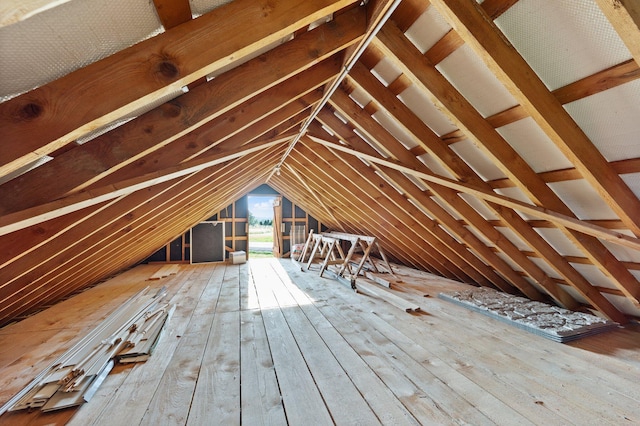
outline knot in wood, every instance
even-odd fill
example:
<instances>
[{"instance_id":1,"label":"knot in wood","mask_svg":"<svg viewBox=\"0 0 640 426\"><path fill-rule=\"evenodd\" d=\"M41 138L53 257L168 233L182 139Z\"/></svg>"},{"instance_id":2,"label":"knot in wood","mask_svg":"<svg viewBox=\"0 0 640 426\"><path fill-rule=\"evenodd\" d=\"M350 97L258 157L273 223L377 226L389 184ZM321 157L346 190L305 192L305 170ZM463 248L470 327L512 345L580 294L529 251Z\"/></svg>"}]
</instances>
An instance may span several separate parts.
<instances>
[{"instance_id":1,"label":"knot in wood","mask_svg":"<svg viewBox=\"0 0 640 426\"><path fill-rule=\"evenodd\" d=\"M166 60L164 60L157 64L157 73L163 77L167 79L172 79L176 78L179 74L179 70L175 64Z\"/></svg>"},{"instance_id":2,"label":"knot in wood","mask_svg":"<svg viewBox=\"0 0 640 426\"><path fill-rule=\"evenodd\" d=\"M44 108L38 104L33 102L29 102L23 106L19 109L17 114L20 119L29 121L35 119L41 115L42 115Z\"/></svg>"}]
</instances>

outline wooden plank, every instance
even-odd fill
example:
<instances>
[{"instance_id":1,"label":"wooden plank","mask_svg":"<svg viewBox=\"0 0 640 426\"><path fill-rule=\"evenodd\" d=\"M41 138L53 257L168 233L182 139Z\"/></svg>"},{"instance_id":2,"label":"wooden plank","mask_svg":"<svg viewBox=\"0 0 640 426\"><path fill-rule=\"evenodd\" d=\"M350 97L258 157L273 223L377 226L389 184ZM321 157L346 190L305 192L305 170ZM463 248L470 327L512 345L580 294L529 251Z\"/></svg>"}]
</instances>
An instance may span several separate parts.
<instances>
[{"instance_id":1,"label":"wooden plank","mask_svg":"<svg viewBox=\"0 0 640 426\"><path fill-rule=\"evenodd\" d=\"M449 402L457 407L457 411L453 418L464 413L466 418L470 420L475 409L461 398L450 395L444 399L438 398L436 394L447 389L443 383L431 379L427 383L416 377L418 373L417 369L396 361L398 359L405 359L405 355L393 342L368 325L361 313L349 312L342 312L341 306L345 304L356 306L362 304L354 299L363 299L339 286L335 286L324 295L326 302L318 307L323 314L357 352L369 366L386 384L389 388L418 421L423 424L436 423L440 424L450 422L451 418L447 411ZM310 291L313 286L312 281L298 283L304 291ZM483 416L476 416L476 421Z\"/></svg>"},{"instance_id":2,"label":"wooden plank","mask_svg":"<svg viewBox=\"0 0 640 426\"><path fill-rule=\"evenodd\" d=\"M365 279L360 279L357 283L358 290L364 290L364 292L374 296L406 312L421 312L421 307L411 301L401 297L381 287L376 284Z\"/></svg>"},{"instance_id":3,"label":"wooden plank","mask_svg":"<svg viewBox=\"0 0 640 426\"><path fill-rule=\"evenodd\" d=\"M47 200L51 200L86 187L93 182L196 129L254 96L316 65L319 73L328 72L330 77L339 71L339 60L330 56L357 40L361 33L357 24L363 20L362 14L350 13L337 22L341 31L335 31L333 27L321 26L299 38L279 46L260 57L247 62L207 83L197 87L173 101L155 109L85 144L58 156L53 160L29 172L9 185L0 185L0 193L10 194L20 187L23 196L16 200L21 206L0 205L3 212L12 211ZM63 174L69 177L55 186L46 184L48 193L41 188L49 179Z\"/></svg>"},{"instance_id":4,"label":"wooden plank","mask_svg":"<svg viewBox=\"0 0 640 426\"><path fill-rule=\"evenodd\" d=\"M150 276L147 280L159 280L166 277L170 275L174 275L178 272L179 268L179 265L171 264L173 265L165 265L159 268L154 274Z\"/></svg>"},{"instance_id":5,"label":"wooden plank","mask_svg":"<svg viewBox=\"0 0 640 426\"><path fill-rule=\"evenodd\" d=\"M190 5L188 0L182 0L178 1L170 0L153 0L154 5L162 24L165 28L167 30L192 19L192 15Z\"/></svg>"},{"instance_id":6,"label":"wooden plank","mask_svg":"<svg viewBox=\"0 0 640 426\"><path fill-rule=\"evenodd\" d=\"M637 34L640 29L640 6L635 2L631 0L619 0L614 2L602 0L597 0L597 4L610 22L631 53L636 62L640 65L640 38Z\"/></svg>"},{"instance_id":7,"label":"wooden plank","mask_svg":"<svg viewBox=\"0 0 640 426\"><path fill-rule=\"evenodd\" d=\"M418 424L416 420L375 372L371 370L367 364L354 349L328 321L327 317L322 314L319 308L322 304L310 297L308 293L302 290L298 285L299 280L304 280L301 274L285 262L280 265L274 265L277 274L284 277L282 281L303 311L318 333L359 390L381 423L390 425L405 424Z\"/></svg>"},{"instance_id":8,"label":"wooden plank","mask_svg":"<svg viewBox=\"0 0 640 426\"><path fill-rule=\"evenodd\" d=\"M144 364L116 373L111 383L108 378L91 403L57 416L34 416L32 412L0 419L1 424L100 424L118 422L140 423L146 411L155 412L155 406L150 406L151 395L165 392L158 387L169 364L181 359L182 335L201 335L203 340L230 343L211 346L190 362L204 361L210 348L227 361L240 357L240 370L219 372L220 387L237 386L238 377L242 378L241 400L232 405L212 405L229 408L228 415L247 424L293 424L282 404L276 378L283 378L279 366L291 372L292 364L276 365L271 361L270 344L261 316L270 310L280 312L283 330L294 342L284 348L300 352L299 368L319 379L313 386L323 397L328 410L345 407L344 401L358 401L352 419L368 411L376 416L364 424L524 424L591 424L595 418L599 424L639 423L640 419L640 387L635 379L640 368L636 347L639 329L635 326L564 345L542 339L435 298L425 298L421 295L465 288L464 284L394 264L393 269L403 282L396 286L405 298L421 303L428 313L409 315L384 302L353 293L342 286L326 286L319 276L301 273L297 264L288 260L258 260L264 264L254 266L254 260L229 270L227 283L240 289L213 295L210 279L224 280L225 266L181 266L181 273L166 280L175 291L171 301L179 305L155 354ZM96 319L82 313L94 311L97 317L108 298L147 284L145 280L157 267L141 265L114 279L77 296L85 301L70 304L77 310L51 309L51 316L55 321L51 330L71 330L67 325L86 321L87 326ZM33 332L33 344L13 366L2 364L0 378L12 373L10 369L31 366L35 359L47 356L46 343L41 344L37 333L49 320L49 312L45 312L0 331L0 351ZM303 393L296 381L279 380L284 393ZM165 422L185 423L172 406L166 406ZM329 424L349 423L349 403ZM238 326L247 316L257 334L244 333L246 323ZM228 299L219 305L236 309L214 313L218 298ZM208 402L192 394L191 402L204 405ZM245 371L244 359L255 366L255 372ZM252 285L248 273L255 273L259 287ZM340 386L333 384L333 374L341 373ZM245 382L244 378L257 373L256 382ZM237 340L223 336L228 327ZM219 335L208 335L218 327Z\"/></svg>"},{"instance_id":9,"label":"wooden plank","mask_svg":"<svg viewBox=\"0 0 640 426\"><path fill-rule=\"evenodd\" d=\"M0 175L4 175L64 145L90 130L100 127L126 115L140 106L145 105L192 82L289 35L296 30L332 13L351 3L347 0L336 1L326 0L311 3L291 0L277 3L266 9L252 0L231 2L204 15L78 70L40 88L6 102L0 105L0 140L12 142L4 147ZM97 103L104 93L114 94ZM232 39L227 34L237 34Z\"/></svg>"},{"instance_id":10,"label":"wooden plank","mask_svg":"<svg viewBox=\"0 0 640 426\"><path fill-rule=\"evenodd\" d=\"M217 311L214 317L197 377L197 384L190 400L189 414L186 425L204 425L213 419L221 424L241 424L240 409L240 375L238 371L240 364L240 313L237 309L230 311ZM227 284L225 276L225 283L223 283L223 291ZM236 294L236 306L239 299ZM220 297L224 297L221 292Z\"/></svg>"},{"instance_id":11,"label":"wooden plank","mask_svg":"<svg viewBox=\"0 0 640 426\"><path fill-rule=\"evenodd\" d=\"M640 78L640 67L636 61L632 60L628 60L601 71L560 88L553 91L554 95L558 100L563 105L621 85L635 80Z\"/></svg>"},{"instance_id":12,"label":"wooden plank","mask_svg":"<svg viewBox=\"0 0 640 426\"><path fill-rule=\"evenodd\" d=\"M100 414L94 421L97 424L106 422L115 424L137 422L158 416L166 420L170 419L184 423L187 417L188 403L184 406L179 398L187 398L189 402L197 376L197 369L215 310L215 305L221 286L221 279L224 272L224 266L203 269L209 275L195 281L191 290L184 292L176 303L177 307L165 333L165 338L158 346L153 356L146 363L136 365L127 380Z\"/></svg>"},{"instance_id":13,"label":"wooden plank","mask_svg":"<svg viewBox=\"0 0 640 426\"><path fill-rule=\"evenodd\" d=\"M506 42L502 33L486 16L480 6L453 0L435 0L431 4L450 21L462 37L487 64L541 128L620 218L636 235L640 235L640 221L635 213L640 210L640 201L617 173L613 169L600 152L562 106L510 43ZM637 37L638 28L637 23L632 25L638 50L636 59L640 58L640 37ZM636 18L640 21L640 8L638 8ZM545 205L547 200L543 198L538 201ZM626 11L624 7L610 9ZM545 193L536 191L537 195Z\"/></svg>"},{"instance_id":14,"label":"wooden plank","mask_svg":"<svg viewBox=\"0 0 640 426\"><path fill-rule=\"evenodd\" d=\"M388 275L372 273L368 271L364 271L364 276L368 279L376 283L377 284L387 288L392 288L391 281L386 278L391 276L389 275Z\"/></svg>"},{"instance_id":15,"label":"wooden plank","mask_svg":"<svg viewBox=\"0 0 640 426\"><path fill-rule=\"evenodd\" d=\"M275 296L267 286L256 283L256 288L275 369L283 400L287 421L292 424L301 424L311 418L319 424L332 424L331 416L298 347ZM258 272L253 273L254 279L258 278Z\"/></svg>"},{"instance_id":16,"label":"wooden plank","mask_svg":"<svg viewBox=\"0 0 640 426\"><path fill-rule=\"evenodd\" d=\"M38 322L38 315L4 329L5 335L0 334L0 339L16 339L15 333L19 333L21 338L34 344L33 337L38 339L36 344L46 345L48 349L35 352L36 358L32 353L27 362L31 371L23 371L19 378L23 385L45 367L42 363L49 364L84 335L91 330L122 302L135 293L148 286L144 279L154 267L143 265L135 269L130 270L114 278L104 285L90 290L49 308L43 316L49 316L51 320L51 329L57 333L50 341L40 339L31 330L46 328L46 323ZM6 397L0 394L0 401L4 402L8 397L17 392L16 386L21 386L19 381L11 386L3 386L3 391L10 393ZM181 280L174 281L176 291L183 287L184 280L190 274L185 274ZM3 372L1 377L12 377ZM20 364L19 359L13 362Z\"/></svg>"},{"instance_id":17,"label":"wooden plank","mask_svg":"<svg viewBox=\"0 0 640 426\"><path fill-rule=\"evenodd\" d=\"M268 279L281 311L310 371L335 424L355 424L372 425L380 423L364 399L361 393L352 382L344 367L339 363L304 313L294 297L283 284L281 280L289 280L287 276L279 277L271 267L272 262L257 270L257 275ZM267 281L261 281L255 285L265 285Z\"/></svg>"},{"instance_id":18,"label":"wooden plank","mask_svg":"<svg viewBox=\"0 0 640 426\"><path fill-rule=\"evenodd\" d=\"M268 342L260 309L246 309L241 312L241 341L240 345L241 355L240 373L241 389L241 419L243 424L258 425L285 424L286 420L272 358L268 348ZM257 295L252 287L251 292L257 300ZM251 284L253 288L253 280Z\"/></svg>"}]
</instances>

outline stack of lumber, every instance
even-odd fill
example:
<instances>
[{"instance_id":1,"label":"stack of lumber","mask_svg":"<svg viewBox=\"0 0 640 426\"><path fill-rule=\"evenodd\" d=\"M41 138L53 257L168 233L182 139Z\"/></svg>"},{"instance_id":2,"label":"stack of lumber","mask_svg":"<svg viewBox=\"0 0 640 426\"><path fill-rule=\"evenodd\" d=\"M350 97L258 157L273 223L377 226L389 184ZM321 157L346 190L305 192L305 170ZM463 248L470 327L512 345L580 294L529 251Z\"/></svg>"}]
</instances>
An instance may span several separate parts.
<instances>
[{"instance_id":1,"label":"stack of lumber","mask_svg":"<svg viewBox=\"0 0 640 426\"><path fill-rule=\"evenodd\" d=\"M618 323L613 322L597 316L581 312L577 312L497 291L489 288L482 287L463 291L439 293L439 298L452 302L544 337L562 343L569 342L584 337L604 332L618 327Z\"/></svg>"},{"instance_id":2,"label":"stack of lumber","mask_svg":"<svg viewBox=\"0 0 640 426\"><path fill-rule=\"evenodd\" d=\"M117 362L125 363L143 361L149 357L173 308L163 301L167 291L163 288L153 293L148 287L124 303L75 345L68 350L42 372L26 387L3 406L0 412L39 408L43 411L51 411L76 406L88 402Z\"/></svg>"}]
</instances>

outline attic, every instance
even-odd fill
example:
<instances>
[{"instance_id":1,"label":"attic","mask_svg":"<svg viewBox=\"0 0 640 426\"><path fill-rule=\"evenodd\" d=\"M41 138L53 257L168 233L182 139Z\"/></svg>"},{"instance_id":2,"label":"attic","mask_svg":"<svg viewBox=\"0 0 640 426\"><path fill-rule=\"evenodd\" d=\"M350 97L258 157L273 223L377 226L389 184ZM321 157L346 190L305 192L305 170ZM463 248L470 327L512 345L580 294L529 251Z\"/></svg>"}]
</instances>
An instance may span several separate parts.
<instances>
[{"instance_id":1,"label":"attic","mask_svg":"<svg viewBox=\"0 0 640 426\"><path fill-rule=\"evenodd\" d=\"M121 410L121 415L142 423L165 418L177 423L205 424L207 400L217 409L219 423L266 422L300 424L312 414L318 423L365 422L390 423L617 423L640 420L638 401L640 290L640 7L631 0L484 0L311 1L115 0L7 1L0 5L0 329L3 404L84 329L101 320L159 267L144 261L177 238L188 249L183 234L210 217L228 224L225 254L246 249L244 199L266 185L289 203L279 256L291 250L287 226L295 225L299 209L307 229L375 236L405 282L406 297L479 285L620 323L615 331L568 345L544 341L435 298L423 299L425 315L398 313L377 297L356 295L343 286L300 271L288 258L234 265L229 261L205 266L180 263L176 277L167 278L186 325L193 312L202 313L201 355L189 357L187 339L166 344L156 383L159 390L174 376L193 385L177 407L167 403L168 394L145 387L149 402ZM104 422L120 400L105 391L97 408L36 418L42 422ZM257 414L239 385L243 370L253 368L277 401ZM253 333L264 371L223 357L220 341L240 354L248 343L241 333ZM119 370L107 389L129 392L153 371L138 367ZM221 368L217 390L201 394L195 383L215 376ZM187 292L217 282L217 294ZM221 311L209 311L193 300L214 301ZM191 376L177 367L182 361L193 367ZM288 374L305 376L298 385ZM229 361L216 366L216 355Z\"/></svg>"}]
</instances>

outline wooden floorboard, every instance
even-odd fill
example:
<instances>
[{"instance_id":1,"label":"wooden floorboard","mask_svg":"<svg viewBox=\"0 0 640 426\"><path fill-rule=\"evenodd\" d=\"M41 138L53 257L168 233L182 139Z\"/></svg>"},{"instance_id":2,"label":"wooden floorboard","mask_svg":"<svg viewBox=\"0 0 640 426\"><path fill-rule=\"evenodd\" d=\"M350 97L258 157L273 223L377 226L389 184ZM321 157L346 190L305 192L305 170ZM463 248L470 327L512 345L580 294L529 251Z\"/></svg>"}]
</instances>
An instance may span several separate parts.
<instances>
[{"instance_id":1,"label":"wooden floorboard","mask_svg":"<svg viewBox=\"0 0 640 426\"><path fill-rule=\"evenodd\" d=\"M381 298L386 292L356 293L347 285L304 271L290 260L255 259L246 264L179 265L175 274L149 281L159 266L142 265L18 323L0 329L0 404L5 402L51 362L134 293L146 287L166 287L176 308L152 357L146 363L115 367L89 404L55 413L8 413L0 417L0 424L21 425L186 425L313 425L518 424L599 425L640 424L640 328L637 324L567 344L553 342L437 298L438 292L459 289L467 285L402 267L394 268L397 278L389 291L422 309L409 314Z\"/></svg>"}]
</instances>

